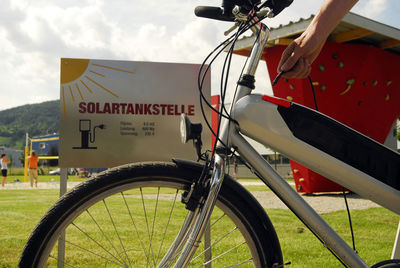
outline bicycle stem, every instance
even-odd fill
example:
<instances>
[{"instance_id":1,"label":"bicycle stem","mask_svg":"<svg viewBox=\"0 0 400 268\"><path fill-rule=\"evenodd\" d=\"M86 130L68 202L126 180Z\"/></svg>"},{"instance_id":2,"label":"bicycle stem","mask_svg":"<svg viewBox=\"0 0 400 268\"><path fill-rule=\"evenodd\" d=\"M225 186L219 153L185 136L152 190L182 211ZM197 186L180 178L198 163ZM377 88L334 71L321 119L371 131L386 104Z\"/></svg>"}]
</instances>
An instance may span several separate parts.
<instances>
[{"instance_id":1,"label":"bicycle stem","mask_svg":"<svg viewBox=\"0 0 400 268\"><path fill-rule=\"evenodd\" d=\"M252 33L256 35L255 41L245 66L244 71L242 77L254 77L255 74L263 53L263 50L269 37L270 33L270 29L264 24L260 22L256 22L253 18L250 23L254 26L251 27ZM229 146L229 132L232 128L230 126L231 121L226 119L222 118L222 125L221 130L219 135L219 139L216 148L223 148L225 144ZM245 96L249 95L254 88L254 86L248 85L239 81L238 84L238 88L234 98L232 102L232 107L240 99Z\"/></svg>"}]
</instances>

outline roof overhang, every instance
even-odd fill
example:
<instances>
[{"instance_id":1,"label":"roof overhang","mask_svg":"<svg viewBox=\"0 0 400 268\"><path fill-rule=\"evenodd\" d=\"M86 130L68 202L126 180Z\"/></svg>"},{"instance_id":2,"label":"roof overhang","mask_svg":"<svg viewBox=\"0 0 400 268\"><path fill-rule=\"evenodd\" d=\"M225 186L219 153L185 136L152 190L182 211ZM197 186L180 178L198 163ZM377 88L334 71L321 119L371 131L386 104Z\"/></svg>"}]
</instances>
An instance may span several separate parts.
<instances>
[{"instance_id":1,"label":"roof overhang","mask_svg":"<svg viewBox=\"0 0 400 268\"><path fill-rule=\"evenodd\" d=\"M328 38L328 41L340 43L351 43L366 44L375 46L396 54L400 54L400 30L396 28L380 23L353 13L348 13L333 31ZM303 18L296 22L291 22L285 25L280 25L279 27L271 29L270 36L265 49L272 46L279 45L287 45L297 37L305 30L315 16L313 15L306 19ZM239 39L235 45L235 54L248 55L254 42L254 35Z\"/></svg>"}]
</instances>

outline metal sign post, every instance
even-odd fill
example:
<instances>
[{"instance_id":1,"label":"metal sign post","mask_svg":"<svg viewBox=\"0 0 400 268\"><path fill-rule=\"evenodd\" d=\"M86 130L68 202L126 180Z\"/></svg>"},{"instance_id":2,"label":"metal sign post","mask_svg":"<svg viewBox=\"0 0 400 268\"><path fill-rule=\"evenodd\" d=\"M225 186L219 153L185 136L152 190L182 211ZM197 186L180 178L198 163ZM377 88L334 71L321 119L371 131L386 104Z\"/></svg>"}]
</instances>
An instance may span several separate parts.
<instances>
[{"instance_id":1,"label":"metal sign post","mask_svg":"<svg viewBox=\"0 0 400 268\"><path fill-rule=\"evenodd\" d=\"M394 247L393 249L391 258L394 259L400 259L400 220L399 223L397 233L395 240Z\"/></svg>"},{"instance_id":2,"label":"metal sign post","mask_svg":"<svg viewBox=\"0 0 400 268\"><path fill-rule=\"evenodd\" d=\"M58 250L57 267L61 268L64 267L65 249L65 232L63 232L60 237L58 241ZM60 171L60 197L64 195L67 191L68 168L61 168Z\"/></svg>"}]
</instances>

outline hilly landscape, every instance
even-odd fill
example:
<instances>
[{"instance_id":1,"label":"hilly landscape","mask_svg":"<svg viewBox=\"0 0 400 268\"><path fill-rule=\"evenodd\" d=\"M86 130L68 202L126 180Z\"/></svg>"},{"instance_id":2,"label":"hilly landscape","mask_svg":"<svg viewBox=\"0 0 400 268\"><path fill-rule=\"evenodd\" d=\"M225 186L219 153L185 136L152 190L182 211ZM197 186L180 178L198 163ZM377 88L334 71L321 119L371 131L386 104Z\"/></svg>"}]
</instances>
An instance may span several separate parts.
<instances>
[{"instance_id":1,"label":"hilly landscape","mask_svg":"<svg viewBox=\"0 0 400 268\"><path fill-rule=\"evenodd\" d=\"M28 133L30 137L40 136L48 134L58 133L59 129L59 100L52 101L49 101L37 104L30 104L0 111L0 146L4 146L15 149L22 149L25 145L25 133Z\"/></svg>"}]
</instances>

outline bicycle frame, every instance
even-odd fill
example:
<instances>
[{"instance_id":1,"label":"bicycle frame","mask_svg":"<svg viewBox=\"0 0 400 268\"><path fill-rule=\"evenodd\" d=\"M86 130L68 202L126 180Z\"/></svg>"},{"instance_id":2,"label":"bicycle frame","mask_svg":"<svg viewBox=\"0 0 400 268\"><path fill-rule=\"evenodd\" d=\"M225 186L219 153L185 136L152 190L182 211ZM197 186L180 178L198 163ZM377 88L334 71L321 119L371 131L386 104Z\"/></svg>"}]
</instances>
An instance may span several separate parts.
<instances>
[{"instance_id":1,"label":"bicycle frame","mask_svg":"<svg viewBox=\"0 0 400 268\"><path fill-rule=\"evenodd\" d=\"M289 128L279 111L279 102L289 106L294 104L280 100L276 102L263 100L261 95L251 94L252 88L245 85L239 85L237 93L232 105L231 116L238 124L230 120L223 120L217 148L224 148L224 144L230 148L234 148L260 178L288 207L323 243L330 250L345 264L350 267L369 267L358 255L317 213L269 164L246 140L244 136L249 137L277 151L325 176L360 195L371 200L400 215L400 191L382 182L296 137ZM204 223L210 215L223 179L226 155L217 149L217 154L212 179L211 191L203 207L196 211L194 217L190 217L189 221L195 220L196 227L183 230L187 238L190 231L190 237L176 266L180 267L185 266L190 259L204 230ZM257 36L243 75L254 75L261 57L263 49L269 35L269 29L259 22L252 27ZM310 110L309 112L321 116L318 112ZM179 244L183 244L182 239L178 239ZM185 224L190 227L194 224Z\"/></svg>"}]
</instances>

